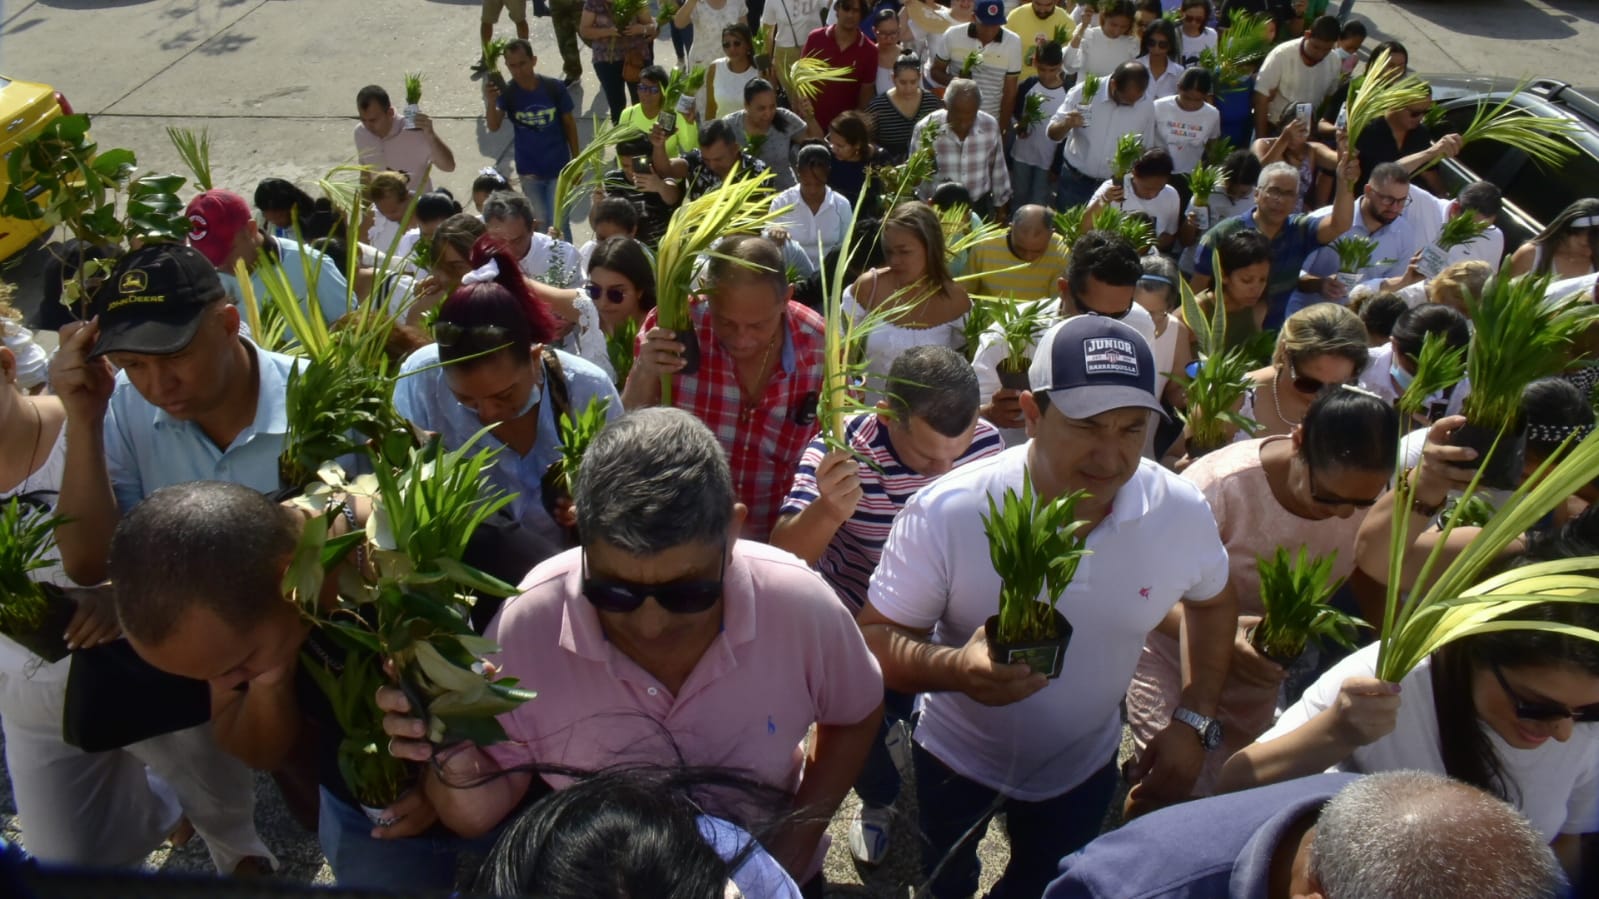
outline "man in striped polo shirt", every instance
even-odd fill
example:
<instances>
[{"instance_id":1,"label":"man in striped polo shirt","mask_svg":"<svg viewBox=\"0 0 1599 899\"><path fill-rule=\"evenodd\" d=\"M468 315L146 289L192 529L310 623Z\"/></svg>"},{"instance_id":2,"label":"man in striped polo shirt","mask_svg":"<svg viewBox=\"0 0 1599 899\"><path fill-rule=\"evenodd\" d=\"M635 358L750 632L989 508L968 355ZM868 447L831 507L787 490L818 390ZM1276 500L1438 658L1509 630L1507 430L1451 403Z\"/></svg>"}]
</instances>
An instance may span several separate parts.
<instances>
[{"instance_id":1,"label":"man in striped polo shirt","mask_svg":"<svg viewBox=\"0 0 1599 899\"><path fill-rule=\"evenodd\" d=\"M914 493L954 467L998 454L1004 447L997 428L978 417L979 393L975 372L959 353L947 347L926 345L910 349L894 360L889 371L889 396L875 413L861 413L849 419L844 430L849 450L830 450L821 436L813 440L805 451L769 542L814 564L851 612L858 612L866 601L868 584L896 515ZM899 791L899 775L884 741L911 712L912 695L888 692L885 696L884 732L875 743L855 787L864 807L848 835L851 853L864 864L877 864L888 851L892 807Z\"/></svg>"}]
</instances>

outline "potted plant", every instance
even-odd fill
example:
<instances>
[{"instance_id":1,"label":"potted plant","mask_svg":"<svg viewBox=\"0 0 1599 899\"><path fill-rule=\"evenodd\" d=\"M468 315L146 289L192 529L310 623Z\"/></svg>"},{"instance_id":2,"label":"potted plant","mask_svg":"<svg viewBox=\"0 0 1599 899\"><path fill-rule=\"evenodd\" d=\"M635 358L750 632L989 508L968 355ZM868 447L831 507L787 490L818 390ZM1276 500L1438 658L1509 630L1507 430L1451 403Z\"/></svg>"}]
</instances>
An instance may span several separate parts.
<instances>
[{"instance_id":1,"label":"potted plant","mask_svg":"<svg viewBox=\"0 0 1599 899\"><path fill-rule=\"evenodd\" d=\"M48 663L58 662L69 654L64 634L76 611L76 604L62 589L53 584L33 581L31 573L56 564L48 555L55 546L55 529L66 522L65 518L53 514L49 507L20 496L11 498L0 505L0 632Z\"/></svg>"},{"instance_id":2,"label":"potted plant","mask_svg":"<svg viewBox=\"0 0 1599 899\"><path fill-rule=\"evenodd\" d=\"M1331 577L1337 554L1312 558L1304 545L1294 555L1281 546L1270 560L1263 557L1257 560L1263 614L1260 622L1250 630L1249 641L1256 651L1287 669L1293 668L1311 643L1332 643L1353 650L1359 629L1368 624L1329 604L1343 580Z\"/></svg>"},{"instance_id":3,"label":"potted plant","mask_svg":"<svg viewBox=\"0 0 1599 899\"><path fill-rule=\"evenodd\" d=\"M1098 209L1088 224L1092 230L1107 231L1117 234L1130 243L1140 255L1147 253L1155 246L1156 238L1152 220L1142 212L1129 213L1117 206L1107 204Z\"/></svg>"},{"instance_id":4,"label":"potted plant","mask_svg":"<svg viewBox=\"0 0 1599 899\"><path fill-rule=\"evenodd\" d=\"M1271 34L1274 25L1269 14L1248 14L1234 12L1226 29L1221 32L1215 47L1202 50L1199 55L1199 64L1213 73L1215 80L1214 94L1215 104L1221 113L1223 134L1236 136L1240 142L1247 137L1252 120L1251 81L1255 72L1273 46Z\"/></svg>"},{"instance_id":5,"label":"potted plant","mask_svg":"<svg viewBox=\"0 0 1599 899\"><path fill-rule=\"evenodd\" d=\"M1212 224L1209 205L1210 198L1217 190L1221 182L1221 174L1219 168L1206 164L1200 164L1191 171L1189 177L1189 184L1192 195L1191 204L1196 226L1201 233L1209 229Z\"/></svg>"},{"instance_id":6,"label":"potted plant","mask_svg":"<svg viewBox=\"0 0 1599 899\"><path fill-rule=\"evenodd\" d=\"M706 73L704 67L696 66L687 72L679 69L673 71L664 90L662 107L656 122L667 135L674 134L677 128L677 116L693 113L696 93L703 87Z\"/></svg>"},{"instance_id":7,"label":"potted plant","mask_svg":"<svg viewBox=\"0 0 1599 899\"><path fill-rule=\"evenodd\" d=\"M1082 120L1082 124L1085 128L1090 124L1092 117L1092 104L1099 94L1103 83L1103 77L1095 74L1088 74L1083 77L1081 84L1081 91L1078 98L1077 108Z\"/></svg>"},{"instance_id":8,"label":"potted plant","mask_svg":"<svg viewBox=\"0 0 1599 899\"><path fill-rule=\"evenodd\" d=\"M1002 388L1023 391L1030 389L1029 372L1032 361L1030 354L1036 345L1038 337L1052 322L1054 301L1049 299L1022 303L1012 300L991 305L993 325L1006 352L1005 356L995 367Z\"/></svg>"},{"instance_id":9,"label":"potted plant","mask_svg":"<svg viewBox=\"0 0 1599 899\"><path fill-rule=\"evenodd\" d=\"M1376 239L1355 235L1345 235L1332 242L1329 246L1336 254L1339 262L1339 269L1336 277L1348 290L1352 290L1362 281L1362 273L1373 265L1377 244Z\"/></svg>"},{"instance_id":10,"label":"potted plant","mask_svg":"<svg viewBox=\"0 0 1599 899\"><path fill-rule=\"evenodd\" d=\"M1033 129L1044 123L1048 117L1044 109L1045 96L1040 93L1029 93L1025 100L1021 118L1018 124L1018 133L1024 137L1031 133Z\"/></svg>"},{"instance_id":11,"label":"potted plant","mask_svg":"<svg viewBox=\"0 0 1599 899\"><path fill-rule=\"evenodd\" d=\"M961 65L959 77L968 79L972 78L977 69L984 63L984 53L979 49L973 49L967 53Z\"/></svg>"},{"instance_id":12,"label":"potted plant","mask_svg":"<svg viewBox=\"0 0 1599 899\"><path fill-rule=\"evenodd\" d=\"M499 68L499 62L503 57L510 40L509 38L502 37L491 39L483 44L481 59L481 66L486 78L499 92L503 93L507 87L507 83Z\"/></svg>"},{"instance_id":13,"label":"potted plant","mask_svg":"<svg viewBox=\"0 0 1599 899\"><path fill-rule=\"evenodd\" d=\"M1002 575L998 614L988 617L984 627L992 660L1007 664L1025 663L1034 672L1053 678L1059 677L1072 633L1071 623L1055 608L1087 551L1081 532L1086 522L1074 519L1075 505L1087 492L1077 491L1046 501L1032 490L1030 475L1024 475L1021 494L1008 487L1000 504L988 496L989 514L982 516L994 570Z\"/></svg>"},{"instance_id":14,"label":"potted plant","mask_svg":"<svg viewBox=\"0 0 1599 899\"><path fill-rule=\"evenodd\" d=\"M1423 249L1418 269L1425 279L1435 278L1446 265L1449 251L1455 248L1469 243L1484 235L1492 224L1478 218L1472 211L1463 209L1445 222L1435 240Z\"/></svg>"},{"instance_id":15,"label":"potted plant","mask_svg":"<svg viewBox=\"0 0 1599 899\"><path fill-rule=\"evenodd\" d=\"M647 7L647 0L613 0L611 19L614 26L620 32L624 31L638 20Z\"/></svg>"},{"instance_id":16,"label":"potted plant","mask_svg":"<svg viewBox=\"0 0 1599 899\"><path fill-rule=\"evenodd\" d=\"M422 96L422 75L418 73L404 73L403 81L406 104L403 111L403 116L407 129L416 130L415 118L419 111L419 103Z\"/></svg>"},{"instance_id":17,"label":"potted plant","mask_svg":"<svg viewBox=\"0 0 1599 899\"><path fill-rule=\"evenodd\" d=\"M635 345L639 327L637 321L631 318L624 318L607 337L607 355L615 373L617 386L624 385L631 370L634 360Z\"/></svg>"},{"instance_id":18,"label":"potted plant","mask_svg":"<svg viewBox=\"0 0 1599 899\"><path fill-rule=\"evenodd\" d=\"M1460 408L1469 423L1454 432L1453 443L1477 449L1480 466L1485 486L1509 490L1522 480L1525 431L1520 415L1523 389L1532 381L1559 373L1566 366L1572 343L1599 317L1599 310L1580 292L1554 299L1547 298L1551 275L1514 277L1508 259L1496 278L1490 280L1479 297L1467 296L1467 310L1474 327L1465 358L1471 388Z\"/></svg>"},{"instance_id":19,"label":"potted plant","mask_svg":"<svg viewBox=\"0 0 1599 899\"><path fill-rule=\"evenodd\" d=\"M1111 162L1112 175L1111 180L1114 185L1120 187L1144 152L1142 136L1137 133L1127 133L1118 138Z\"/></svg>"},{"instance_id":20,"label":"potted plant","mask_svg":"<svg viewBox=\"0 0 1599 899\"><path fill-rule=\"evenodd\" d=\"M570 503L582 460L593 440L607 423L608 400L596 397L591 399L587 407L573 415L573 410L567 410L559 418L560 442L558 458L550 464L541 478L541 498L546 513L558 523L562 520L556 514L563 499ZM569 546L577 546L576 528L564 528Z\"/></svg>"},{"instance_id":21,"label":"potted plant","mask_svg":"<svg viewBox=\"0 0 1599 899\"><path fill-rule=\"evenodd\" d=\"M1188 429L1187 454L1194 459L1223 446L1229 439L1228 426L1252 434L1259 429L1259 424L1237 411L1245 394L1254 386L1249 374L1254 365L1244 347L1227 348L1226 327L1226 305L1219 278L1214 286L1212 311L1206 315L1185 279L1180 279L1179 286L1184 320L1193 332L1200 359L1191 365L1191 372L1176 376L1187 392L1187 407L1177 413ZM1221 271L1219 254L1213 251L1213 271Z\"/></svg>"}]
</instances>

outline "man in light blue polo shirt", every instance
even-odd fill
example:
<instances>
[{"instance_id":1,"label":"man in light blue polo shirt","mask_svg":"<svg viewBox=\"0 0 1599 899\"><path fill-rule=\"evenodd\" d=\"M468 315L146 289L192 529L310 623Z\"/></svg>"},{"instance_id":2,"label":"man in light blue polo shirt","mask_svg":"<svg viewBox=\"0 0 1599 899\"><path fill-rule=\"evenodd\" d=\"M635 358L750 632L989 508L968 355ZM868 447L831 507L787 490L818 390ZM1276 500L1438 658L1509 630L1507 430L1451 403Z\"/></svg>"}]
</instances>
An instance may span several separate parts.
<instances>
[{"instance_id":1,"label":"man in light blue polo shirt","mask_svg":"<svg viewBox=\"0 0 1599 899\"><path fill-rule=\"evenodd\" d=\"M263 271L281 270L293 294L303 301L314 295L325 322L331 324L349 312L352 301L347 281L333 260L317 250L304 247L293 239L268 236L255 222L248 203L243 197L230 191L215 189L198 194L189 204L187 214L191 222L189 244L201 253L217 270L228 295L238 302L242 297L234 272L237 260L245 262L259 304L267 305L266 285L263 279Z\"/></svg>"},{"instance_id":2,"label":"man in light blue polo shirt","mask_svg":"<svg viewBox=\"0 0 1599 899\"><path fill-rule=\"evenodd\" d=\"M52 386L67 408L67 459L57 511L72 522L57 531L63 565L72 580L89 585L105 580L111 535L122 513L162 486L197 480L227 480L265 491L278 489L277 462L286 430L285 381L296 360L259 349L239 335L240 319L211 263L193 248L157 244L127 254L94 299L94 317L86 324L62 329L63 340L52 370ZM204 839L220 872L274 863L255 829L253 779L246 766L219 750L208 724L153 738L173 745L156 772L175 788L187 816Z\"/></svg>"}]
</instances>

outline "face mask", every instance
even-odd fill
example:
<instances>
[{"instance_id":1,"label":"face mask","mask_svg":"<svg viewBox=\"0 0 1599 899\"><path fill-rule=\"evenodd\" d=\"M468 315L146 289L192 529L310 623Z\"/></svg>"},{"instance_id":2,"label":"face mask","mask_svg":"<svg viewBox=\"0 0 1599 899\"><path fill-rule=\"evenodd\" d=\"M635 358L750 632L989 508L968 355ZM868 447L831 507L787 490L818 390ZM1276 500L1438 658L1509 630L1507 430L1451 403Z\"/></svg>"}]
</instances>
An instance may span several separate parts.
<instances>
[{"instance_id":1,"label":"face mask","mask_svg":"<svg viewBox=\"0 0 1599 899\"><path fill-rule=\"evenodd\" d=\"M513 419L520 419L537 407L541 399L542 393L542 384L535 384L531 390L529 396L513 417Z\"/></svg>"},{"instance_id":2,"label":"face mask","mask_svg":"<svg viewBox=\"0 0 1599 899\"><path fill-rule=\"evenodd\" d=\"M1390 376L1401 392L1407 391L1414 378L1413 374L1404 370L1396 358L1390 362Z\"/></svg>"}]
</instances>

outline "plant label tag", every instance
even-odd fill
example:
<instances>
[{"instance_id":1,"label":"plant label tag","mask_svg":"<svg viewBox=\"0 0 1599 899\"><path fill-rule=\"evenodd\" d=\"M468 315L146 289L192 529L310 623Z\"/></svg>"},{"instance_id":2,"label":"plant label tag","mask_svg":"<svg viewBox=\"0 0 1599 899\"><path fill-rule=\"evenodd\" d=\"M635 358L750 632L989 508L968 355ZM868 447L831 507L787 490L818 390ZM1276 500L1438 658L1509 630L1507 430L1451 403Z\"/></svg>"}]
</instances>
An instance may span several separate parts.
<instances>
[{"instance_id":1,"label":"plant label tag","mask_svg":"<svg viewBox=\"0 0 1599 899\"><path fill-rule=\"evenodd\" d=\"M1418 269L1425 279L1434 279L1446 266L1447 260L1447 253L1434 242L1423 249L1421 258L1418 264Z\"/></svg>"},{"instance_id":2,"label":"plant label tag","mask_svg":"<svg viewBox=\"0 0 1599 899\"><path fill-rule=\"evenodd\" d=\"M1202 232L1206 230L1210 227L1210 211L1208 206L1192 205L1191 208L1194 218L1195 227Z\"/></svg>"},{"instance_id":3,"label":"plant label tag","mask_svg":"<svg viewBox=\"0 0 1599 899\"><path fill-rule=\"evenodd\" d=\"M1312 124L1313 105L1310 103L1297 103L1297 117L1304 125L1308 133Z\"/></svg>"},{"instance_id":4,"label":"plant label tag","mask_svg":"<svg viewBox=\"0 0 1599 899\"><path fill-rule=\"evenodd\" d=\"M418 104L407 104L404 108L403 113L403 117L406 128L410 130L418 130L415 121L415 117L419 112L419 108Z\"/></svg>"}]
</instances>

